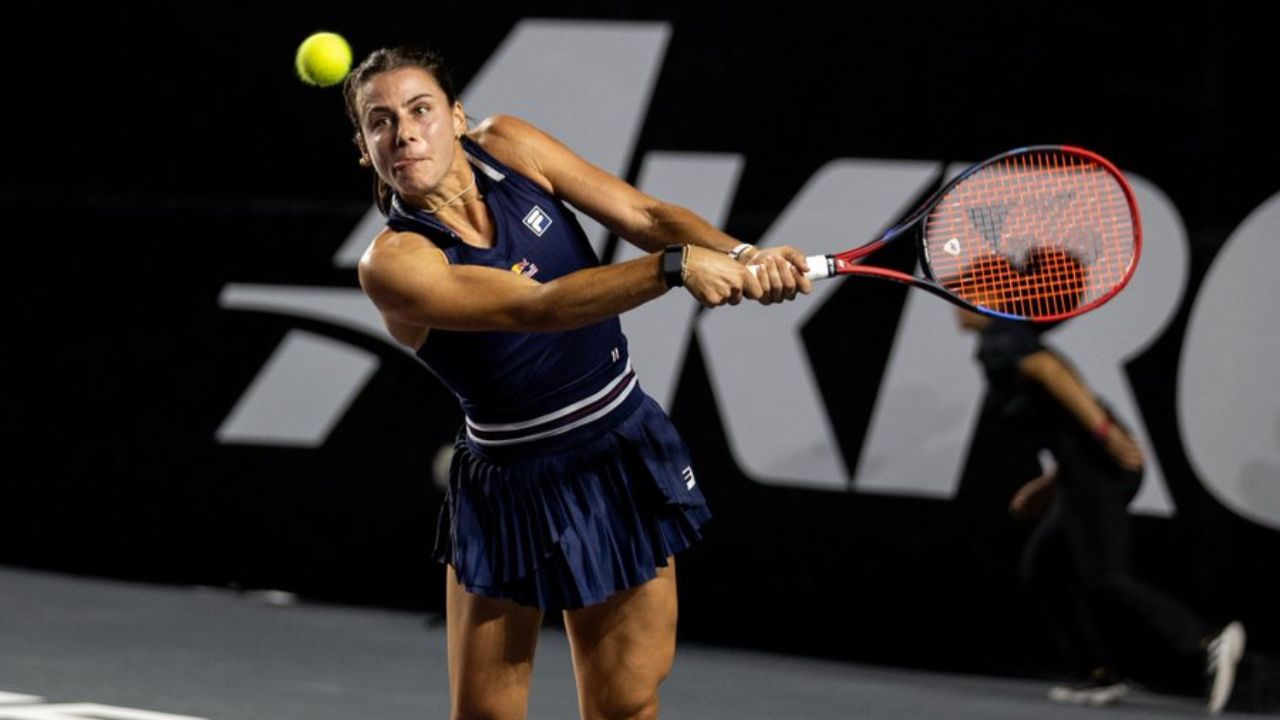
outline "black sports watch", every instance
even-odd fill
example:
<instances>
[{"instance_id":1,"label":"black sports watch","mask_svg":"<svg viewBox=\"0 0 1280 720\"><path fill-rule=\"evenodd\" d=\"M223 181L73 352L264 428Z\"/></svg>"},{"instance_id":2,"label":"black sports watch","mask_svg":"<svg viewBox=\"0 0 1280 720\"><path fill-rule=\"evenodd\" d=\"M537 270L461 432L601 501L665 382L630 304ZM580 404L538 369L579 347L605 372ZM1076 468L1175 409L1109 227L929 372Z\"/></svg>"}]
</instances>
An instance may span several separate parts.
<instances>
[{"instance_id":1,"label":"black sports watch","mask_svg":"<svg viewBox=\"0 0 1280 720\"><path fill-rule=\"evenodd\" d=\"M679 287L683 285L684 258L687 246L681 245L669 245L663 250L662 265L662 277L667 288Z\"/></svg>"}]
</instances>

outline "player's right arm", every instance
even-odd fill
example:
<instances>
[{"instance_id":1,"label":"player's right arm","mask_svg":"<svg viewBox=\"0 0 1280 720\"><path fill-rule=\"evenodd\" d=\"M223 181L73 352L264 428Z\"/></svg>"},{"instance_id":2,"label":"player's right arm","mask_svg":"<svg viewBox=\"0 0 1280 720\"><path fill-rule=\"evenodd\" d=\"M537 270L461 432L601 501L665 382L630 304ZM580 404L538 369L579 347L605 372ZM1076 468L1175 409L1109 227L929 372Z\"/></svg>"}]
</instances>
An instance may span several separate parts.
<instances>
[{"instance_id":1,"label":"player's right arm","mask_svg":"<svg viewBox=\"0 0 1280 720\"><path fill-rule=\"evenodd\" d=\"M667 292L661 273L661 255L654 254L623 263L580 270L544 284L512 272L486 267L450 264L442 251L419 233L386 231L369 247L357 267L361 287L387 319L427 328L469 331L560 331L584 326L624 312ZM740 265L718 253L700 248L690 248L689 263L702 268L697 285L688 289L702 302L709 305L736 304L751 290L743 287Z\"/></svg>"},{"instance_id":2,"label":"player's right arm","mask_svg":"<svg viewBox=\"0 0 1280 720\"><path fill-rule=\"evenodd\" d=\"M1102 427L1102 435L1098 438L1112 458L1123 468L1137 470L1143 466L1144 457L1141 448L1131 436L1110 420L1110 416L1083 381L1057 356L1046 350L1040 350L1024 356L1019 362L1019 369L1023 375L1039 383L1054 398L1073 415L1082 426L1097 435Z\"/></svg>"}]
</instances>

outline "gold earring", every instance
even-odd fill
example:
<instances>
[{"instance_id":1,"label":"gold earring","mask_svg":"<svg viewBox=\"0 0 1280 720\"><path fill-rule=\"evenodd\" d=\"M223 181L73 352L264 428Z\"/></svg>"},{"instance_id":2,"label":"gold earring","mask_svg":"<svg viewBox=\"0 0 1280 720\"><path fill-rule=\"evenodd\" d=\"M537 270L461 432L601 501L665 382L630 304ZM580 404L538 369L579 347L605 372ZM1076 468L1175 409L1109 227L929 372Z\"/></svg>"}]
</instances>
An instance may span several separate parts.
<instances>
[{"instance_id":1,"label":"gold earring","mask_svg":"<svg viewBox=\"0 0 1280 720\"><path fill-rule=\"evenodd\" d=\"M371 159L367 156L362 156L358 162L362 166L367 167L371 165Z\"/></svg>"}]
</instances>

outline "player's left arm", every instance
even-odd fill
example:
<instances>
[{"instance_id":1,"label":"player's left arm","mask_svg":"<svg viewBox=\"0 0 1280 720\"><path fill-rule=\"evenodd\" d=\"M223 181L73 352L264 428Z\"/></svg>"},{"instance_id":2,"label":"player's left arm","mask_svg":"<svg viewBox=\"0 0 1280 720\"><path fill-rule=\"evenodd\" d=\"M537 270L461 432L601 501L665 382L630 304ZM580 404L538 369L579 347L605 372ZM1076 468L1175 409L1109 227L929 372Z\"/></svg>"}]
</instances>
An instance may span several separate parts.
<instances>
[{"instance_id":1,"label":"player's left arm","mask_svg":"<svg viewBox=\"0 0 1280 720\"><path fill-rule=\"evenodd\" d=\"M1043 514L1057 489L1057 470L1055 469L1038 476L1024 484L1012 497L1009 504L1009 512L1017 519L1023 521L1029 521Z\"/></svg>"},{"instance_id":2,"label":"player's left arm","mask_svg":"<svg viewBox=\"0 0 1280 720\"><path fill-rule=\"evenodd\" d=\"M1121 467L1133 470L1141 469L1144 459L1142 449L1131 436L1112 421L1110 415L1097 400L1094 394L1060 358L1048 350L1040 350L1024 356L1019 362L1019 369L1022 374L1038 383L1073 416L1101 442L1112 457Z\"/></svg>"},{"instance_id":3,"label":"player's left arm","mask_svg":"<svg viewBox=\"0 0 1280 720\"><path fill-rule=\"evenodd\" d=\"M562 143L529 123L509 115L496 115L476 127L477 139L486 149L548 191L594 218L615 234L647 252L658 252L668 245L688 244L728 253L739 245L740 241L724 233L688 209L656 199L583 159ZM795 291L810 292L810 281L802 275L807 269L804 254L790 246L780 246L763 251L753 249L743 254L740 260L761 265L765 272L758 273L763 290L775 300L794 297Z\"/></svg>"}]
</instances>

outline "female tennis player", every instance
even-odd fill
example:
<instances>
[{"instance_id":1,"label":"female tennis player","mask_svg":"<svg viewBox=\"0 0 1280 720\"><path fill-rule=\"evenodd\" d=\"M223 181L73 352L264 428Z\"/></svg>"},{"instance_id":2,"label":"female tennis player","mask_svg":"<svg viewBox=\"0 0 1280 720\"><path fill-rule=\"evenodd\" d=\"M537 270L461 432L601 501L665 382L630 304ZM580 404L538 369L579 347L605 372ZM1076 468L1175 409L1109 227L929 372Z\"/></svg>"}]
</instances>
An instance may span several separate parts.
<instances>
[{"instance_id":1,"label":"female tennis player","mask_svg":"<svg viewBox=\"0 0 1280 720\"><path fill-rule=\"evenodd\" d=\"M464 412L436 540L436 558L447 565L447 633L453 718L519 718L525 716L536 641L544 612L562 611L572 651L582 718L656 718L659 686L673 665L677 612L674 555L696 541L709 514L686 448L662 409L639 388L617 316L680 285L708 308L749 299L772 304L810 291L803 253L789 246L759 250L727 236L688 210L654 199L589 163L546 133L512 116L495 116L471 128L439 57L427 51L396 47L373 52L347 79L343 88L362 164L375 169L375 197L388 222L359 262L359 280L395 339L410 348L457 396ZM629 262L601 267L567 202L651 254Z\"/></svg>"}]
</instances>

